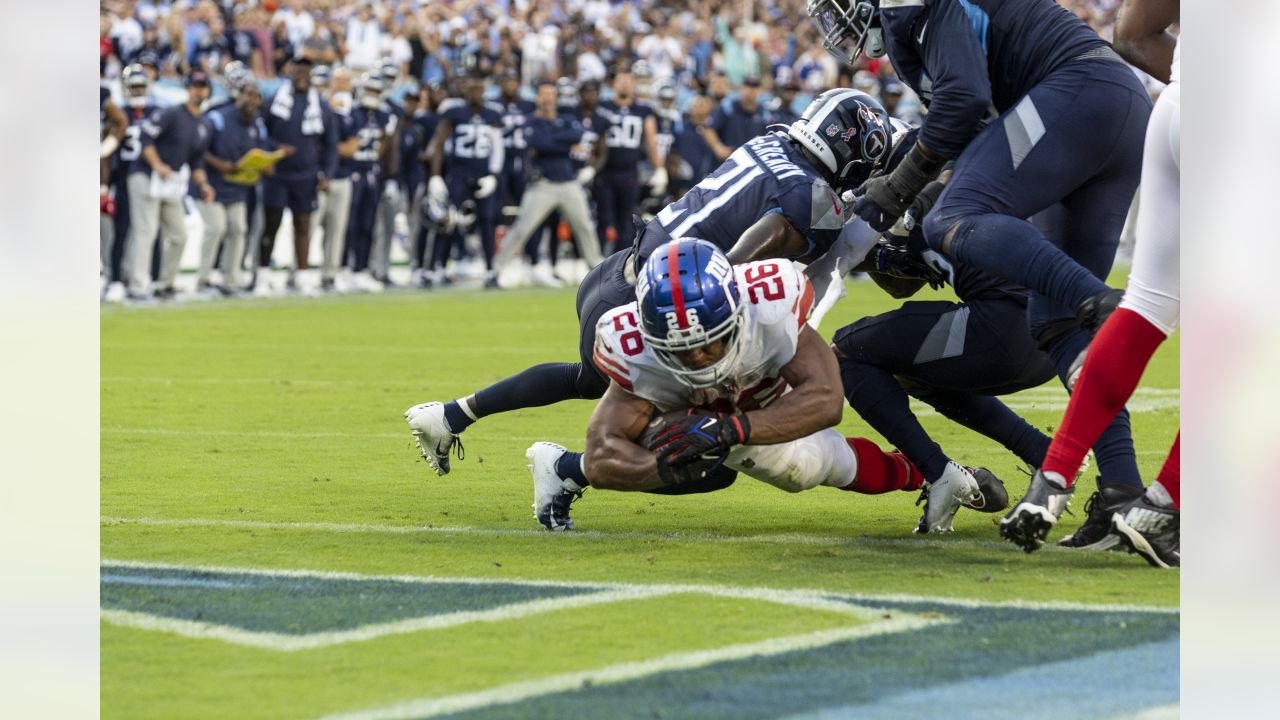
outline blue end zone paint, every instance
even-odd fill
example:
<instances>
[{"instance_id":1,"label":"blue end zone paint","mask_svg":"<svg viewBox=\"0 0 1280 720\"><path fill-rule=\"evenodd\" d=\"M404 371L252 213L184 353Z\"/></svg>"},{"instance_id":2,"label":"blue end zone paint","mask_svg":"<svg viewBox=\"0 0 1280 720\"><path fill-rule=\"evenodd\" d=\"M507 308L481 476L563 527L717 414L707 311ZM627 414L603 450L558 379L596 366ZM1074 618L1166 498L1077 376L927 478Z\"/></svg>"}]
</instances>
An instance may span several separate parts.
<instances>
[{"instance_id":1,"label":"blue end zone paint","mask_svg":"<svg viewBox=\"0 0 1280 720\"><path fill-rule=\"evenodd\" d=\"M463 611L482 611L516 603L596 592L594 588L550 587L497 583L407 583L384 580L348 580L105 566L100 577L101 605L104 609L116 609L229 626L254 631L297 635L352 629L367 625Z\"/></svg>"},{"instance_id":2,"label":"blue end zone paint","mask_svg":"<svg viewBox=\"0 0 1280 720\"><path fill-rule=\"evenodd\" d=\"M906 633L872 637L789 654L722 663L700 669L665 673L630 682L595 687L449 716L455 718L528 718L533 717L737 720L786 717L826 711L822 718L865 717L946 717L953 720L989 720L1012 695L1053 698L1051 711L1063 718L1104 717L1144 707L1177 703L1179 617L1168 614L959 607L924 603L877 603L891 613L895 610L945 615L959 622ZM1046 709L1023 703L1021 717L1045 717ZM884 707L902 711L870 715L872 709Z\"/></svg>"}]
</instances>

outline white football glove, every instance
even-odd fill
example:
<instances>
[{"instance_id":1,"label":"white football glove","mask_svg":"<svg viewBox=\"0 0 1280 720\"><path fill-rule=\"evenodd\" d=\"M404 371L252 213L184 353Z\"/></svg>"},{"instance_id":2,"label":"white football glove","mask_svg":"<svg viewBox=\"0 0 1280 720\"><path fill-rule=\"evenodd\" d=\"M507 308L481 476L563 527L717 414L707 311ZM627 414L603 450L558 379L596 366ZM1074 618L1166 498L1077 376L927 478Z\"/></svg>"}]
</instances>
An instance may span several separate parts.
<instances>
[{"instance_id":1,"label":"white football glove","mask_svg":"<svg viewBox=\"0 0 1280 720\"><path fill-rule=\"evenodd\" d=\"M388 201L394 201L399 194L399 190L398 181L391 179L385 183L384 192L384 198Z\"/></svg>"},{"instance_id":2,"label":"white football glove","mask_svg":"<svg viewBox=\"0 0 1280 720\"><path fill-rule=\"evenodd\" d=\"M449 195L447 185L441 176L432 176L428 183L428 194L434 201L443 204L448 202Z\"/></svg>"},{"instance_id":3,"label":"white football glove","mask_svg":"<svg viewBox=\"0 0 1280 720\"><path fill-rule=\"evenodd\" d=\"M593 180L596 174L594 167L590 166L586 166L579 170L576 176L576 181L582 185L589 185Z\"/></svg>"},{"instance_id":4,"label":"white football glove","mask_svg":"<svg viewBox=\"0 0 1280 720\"><path fill-rule=\"evenodd\" d=\"M665 192L669 181L668 174L665 168L660 167L655 169L648 183L654 194L661 197Z\"/></svg>"},{"instance_id":5,"label":"white football glove","mask_svg":"<svg viewBox=\"0 0 1280 720\"><path fill-rule=\"evenodd\" d=\"M497 187L497 178L493 175L487 175L479 178L474 196L477 199L485 199L494 193Z\"/></svg>"},{"instance_id":6,"label":"white football glove","mask_svg":"<svg viewBox=\"0 0 1280 720\"><path fill-rule=\"evenodd\" d=\"M101 142L100 147L100 158L106 158L112 155L119 146L119 139L112 135L108 134Z\"/></svg>"}]
</instances>

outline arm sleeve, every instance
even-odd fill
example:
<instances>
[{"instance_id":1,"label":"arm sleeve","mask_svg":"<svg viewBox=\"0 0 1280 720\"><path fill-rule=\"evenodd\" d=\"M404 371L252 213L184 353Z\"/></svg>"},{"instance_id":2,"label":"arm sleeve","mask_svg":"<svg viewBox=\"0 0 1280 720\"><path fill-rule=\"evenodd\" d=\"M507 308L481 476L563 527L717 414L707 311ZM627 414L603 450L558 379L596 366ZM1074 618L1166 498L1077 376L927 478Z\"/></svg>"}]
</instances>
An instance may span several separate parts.
<instances>
[{"instance_id":1,"label":"arm sleeve","mask_svg":"<svg viewBox=\"0 0 1280 720\"><path fill-rule=\"evenodd\" d=\"M920 51L923 67L932 83L931 98L919 138L929 148L949 159L958 156L977 133L991 103L992 93L986 56L987 26L971 20L957 0L936 0L930 7L925 23L912 23L911 19L920 16L913 12L897 20L910 28L894 27L894 41L918 44L917 39L909 36L912 31L923 34L924 40ZM888 10L882 14L887 29L893 25L900 11Z\"/></svg>"}]
</instances>

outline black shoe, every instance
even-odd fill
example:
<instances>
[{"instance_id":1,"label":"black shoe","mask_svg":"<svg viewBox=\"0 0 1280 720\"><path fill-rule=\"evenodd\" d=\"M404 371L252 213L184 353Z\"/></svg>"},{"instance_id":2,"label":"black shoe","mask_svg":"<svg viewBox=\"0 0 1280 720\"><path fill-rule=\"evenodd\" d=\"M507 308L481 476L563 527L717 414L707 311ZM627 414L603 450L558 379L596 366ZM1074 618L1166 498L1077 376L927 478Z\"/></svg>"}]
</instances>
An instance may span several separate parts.
<instances>
[{"instance_id":1,"label":"black shoe","mask_svg":"<svg viewBox=\"0 0 1280 720\"><path fill-rule=\"evenodd\" d=\"M1091 495L1084 506L1086 518L1073 534L1058 540L1058 546L1086 550L1103 551L1112 549L1120 543L1120 538L1111 533L1111 520L1114 513L1143 494L1143 489L1125 485L1105 485L1098 479L1098 490Z\"/></svg>"},{"instance_id":2,"label":"black shoe","mask_svg":"<svg viewBox=\"0 0 1280 720\"><path fill-rule=\"evenodd\" d=\"M1026 495L1000 522L1000 535L1021 547L1028 554L1042 546L1048 534L1069 503L1073 491L1071 487L1063 488L1046 478L1042 471L1036 470Z\"/></svg>"},{"instance_id":3,"label":"black shoe","mask_svg":"<svg viewBox=\"0 0 1280 720\"><path fill-rule=\"evenodd\" d=\"M420 289L428 290L434 288L434 282L429 274L424 273L419 278L418 284Z\"/></svg>"},{"instance_id":4,"label":"black shoe","mask_svg":"<svg viewBox=\"0 0 1280 720\"><path fill-rule=\"evenodd\" d=\"M490 275L484 282L483 287L486 289L500 289L500 287L496 276Z\"/></svg>"},{"instance_id":5,"label":"black shoe","mask_svg":"<svg viewBox=\"0 0 1280 720\"><path fill-rule=\"evenodd\" d=\"M980 512L993 513L1001 511L1008 507L1009 501L1007 491L1002 481L986 468L968 468L978 484L981 498L973 502L962 502L962 505Z\"/></svg>"},{"instance_id":6,"label":"black shoe","mask_svg":"<svg viewBox=\"0 0 1280 720\"><path fill-rule=\"evenodd\" d=\"M1154 567L1163 568L1180 567L1180 544L1179 509L1158 506L1151 503L1143 494L1113 513L1111 517L1111 529L1131 551L1140 555Z\"/></svg>"},{"instance_id":7,"label":"black shoe","mask_svg":"<svg viewBox=\"0 0 1280 720\"><path fill-rule=\"evenodd\" d=\"M1081 327L1095 335L1101 327L1118 306L1124 295L1124 291L1116 289L1109 289L1105 291L1087 299L1077 308L1077 319Z\"/></svg>"},{"instance_id":8,"label":"black shoe","mask_svg":"<svg viewBox=\"0 0 1280 720\"><path fill-rule=\"evenodd\" d=\"M164 301L168 301L175 300L177 296L176 288L169 286L171 287L160 288L156 290L154 294L156 299Z\"/></svg>"}]
</instances>

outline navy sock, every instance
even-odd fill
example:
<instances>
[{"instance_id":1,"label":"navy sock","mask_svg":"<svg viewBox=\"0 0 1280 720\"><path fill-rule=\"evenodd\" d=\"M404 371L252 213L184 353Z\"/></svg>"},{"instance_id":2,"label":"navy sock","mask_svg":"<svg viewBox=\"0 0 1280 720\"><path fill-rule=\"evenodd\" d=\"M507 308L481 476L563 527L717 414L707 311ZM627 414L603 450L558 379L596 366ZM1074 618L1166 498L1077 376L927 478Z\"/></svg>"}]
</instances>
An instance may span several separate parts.
<instances>
[{"instance_id":1,"label":"navy sock","mask_svg":"<svg viewBox=\"0 0 1280 720\"><path fill-rule=\"evenodd\" d=\"M524 408L544 406L572 399L597 399L603 395L604 389L594 370L585 368L579 363L544 363L532 367L476 392L474 405L476 418Z\"/></svg>"},{"instance_id":2,"label":"navy sock","mask_svg":"<svg viewBox=\"0 0 1280 720\"><path fill-rule=\"evenodd\" d=\"M941 476L949 459L923 428L910 409L906 392L891 374L877 367L846 358L840 358L840 367L845 395L851 407L870 425L903 453L924 476L926 480L933 481Z\"/></svg>"},{"instance_id":3,"label":"navy sock","mask_svg":"<svg viewBox=\"0 0 1280 720\"><path fill-rule=\"evenodd\" d=\"M1037 467L1042 463L1051 441L1050 437L1037 429L1011 410L999 399L991 396L949 391L926 391L912 394L930 405L947 418L998 442L1029 466Z\"/></svg>"},{"instance_id":4,"label":"navy sock","mask_svg":"<svg viewBox=\"0 0 1280 720\"><path fill-rule=\"evenodd\" d=\"M986 271L1031 289L1074 310L1085 300L1109 289L1107 285L1051 243L1030 222L1001 214L987 214L970 217L961 222L951 241L949 254L958 261Z\"/></svg>"},{"instance_id":5,"label":"navy sock","mask_svg":"<svg viewBox=\"0 0 1280 720\"><path fill-rule=\"evenodd\" d=\"M1127 409L1122 409L1107 427L1093 446L1102 485L1122 485L1137 488L1144 487L1138 467L1131 432L1130 418ZM1090 342L1091 336L1084 330L1076 330L1054 341L1047 351L1065 388L1067 372L1075 358Z\"/></svg>"},{"instance_id":6,"label":"navy sock","mask_svg":"<svg viewBox=\"0 0 1280 720\"><path fill-rule=\"evenodd\" d=\"M582 469L582 453L569 451L562 454L555 464L555 470L558 476L563 479L570 479L577 483L581 489L589 486L589 482Z\"/></svg>"},{"instance_id":7,"label":"navy sock","mask_svg":"<svg viewBox=\"0 0 1280 720\"><path fill-rule=\"evenodd\" d=\"M475 422L460 406L460 401L455 400L444 405L444 413L445 419L451 431L456 434L460 434Z\"/></svg>"}]
</instances>

